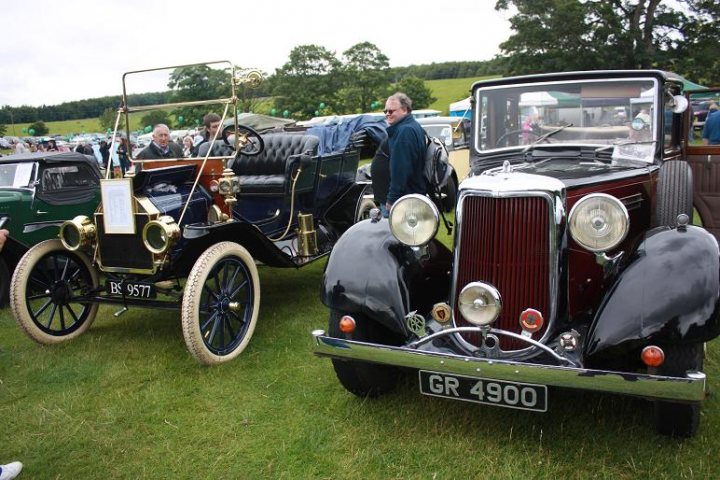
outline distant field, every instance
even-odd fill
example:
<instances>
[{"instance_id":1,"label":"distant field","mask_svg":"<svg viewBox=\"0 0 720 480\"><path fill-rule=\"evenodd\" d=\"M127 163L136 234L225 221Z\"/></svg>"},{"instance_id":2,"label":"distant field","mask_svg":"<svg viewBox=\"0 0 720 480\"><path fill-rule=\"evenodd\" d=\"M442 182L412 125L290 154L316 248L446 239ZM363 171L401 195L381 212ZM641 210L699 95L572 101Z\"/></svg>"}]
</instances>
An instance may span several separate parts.
<instances>
[{"instance_id":1,"label":"distant field","mask_svg":"<svg viewBox=\"0 0 720 480\"><path fill-rule=\"evenodd\" d=\"M470 78L435 80L425 82L432 91L432 95L438 99L427 108L439 110L447 116L449 108L449 104L467 97L471 86L475 81L491 77L480 77L476 78ZM77 134L85 132L99 132L104 131L97 118L85 118L87 119L47 122L50 135L62 135ZM131 130L139 130L146 126L139 121L145 113L134 113L130 115ZM29 128L29 124L15 124L13 133L13 126L7 125L7 135L22 135L22 128ZM263 101L256 110L261 113L266 112L270 109L268 101Z\"/></svg>"}]
</instances>

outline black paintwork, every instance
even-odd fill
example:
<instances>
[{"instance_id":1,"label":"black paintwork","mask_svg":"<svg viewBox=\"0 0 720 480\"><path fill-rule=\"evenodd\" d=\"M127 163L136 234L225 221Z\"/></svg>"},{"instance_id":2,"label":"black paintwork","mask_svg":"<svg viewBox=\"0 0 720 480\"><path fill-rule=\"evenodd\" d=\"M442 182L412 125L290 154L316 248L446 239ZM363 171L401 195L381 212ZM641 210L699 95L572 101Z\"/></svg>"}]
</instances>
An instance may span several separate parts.
<instances>
[{"instance_id":1,"label":"black paintwork","mask_svg":"<svg viewBox=\"0 0 720 480\"><path fill-rule=\"evenodd\" d=\"M423 314L427 314L434 303L445 300L449 292L451 253L445 246L434 240L426 248L414 249L398 242L390 231L388 221L383 219L375 223L369 220L358 223L346 232L336 244L328 261L323 278L321 297L324 304L331 309L349 313L361 312L374 319L390 330L407 338L408 332L403 320L406 311L416 309Z\"/></svg>"},{"instance_id":2,"label":"black paintwork","mask_svg":"<svg viewBox=\"0 0 720 480\"><path fill-rule=\"evenodd\" d=\"M679 342L692 343L708 341L720 333L720 261L717 242L713 236L700 227L688 226L685 230L660 227L648 231L637 248L630 257L627 265L607 292L593 321L586 342L585 352L588 357L597 357L617 355L649 342L664 344Z\"/></svg>"}]
</instances>

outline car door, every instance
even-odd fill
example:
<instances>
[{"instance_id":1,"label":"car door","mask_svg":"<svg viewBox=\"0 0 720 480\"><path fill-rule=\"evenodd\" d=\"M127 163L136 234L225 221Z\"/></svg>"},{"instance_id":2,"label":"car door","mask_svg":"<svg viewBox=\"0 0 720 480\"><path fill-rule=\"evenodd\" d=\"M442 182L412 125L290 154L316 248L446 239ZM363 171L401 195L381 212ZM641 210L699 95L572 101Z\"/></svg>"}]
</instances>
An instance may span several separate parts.
<instances>
[{"instance_id":1,"label":"car door","mask_svg":"<svg viewBox=\"0 0 720 480\"><path fill-rule=\"evenodd\" d=\"M694 205L700 216L704 227L715 235L720 242L720 144L703 144L703 132L710 133L708 128L713 126L704 127L711 115L720 115L720 110L716 110L711 106L714 104L720 106L720 88L714 88L700 91L689 91L687 95L690 105L685 116L687 129L686 158L692 169L694 190ZM705 108L709 103L710 107L703 123L704 130L695 128L697 123L694 109Z\"/></svg>"},{"instance_id":2,"label":"car door","mask_svg":"<svg viewBox=\"0 0 720 480\"><path fill-rule=\"evenodd\" d=\"M97 172L84 162L40 163L36 184L36 188L31 210L34 223L25 226L25 230L37 237L37 241L51 237L57 233L57 222L71 219L78 215L92 216L99 201L99 178ZM46 224L54 226L42 229Z\"/></svg>"}]
</instances>

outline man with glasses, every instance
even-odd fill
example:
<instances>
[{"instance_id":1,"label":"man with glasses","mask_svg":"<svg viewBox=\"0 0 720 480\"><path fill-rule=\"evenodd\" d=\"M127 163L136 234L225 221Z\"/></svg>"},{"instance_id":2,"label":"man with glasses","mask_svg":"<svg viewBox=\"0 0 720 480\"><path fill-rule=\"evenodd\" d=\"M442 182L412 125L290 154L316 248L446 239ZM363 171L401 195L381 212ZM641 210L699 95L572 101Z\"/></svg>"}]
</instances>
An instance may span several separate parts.
<instances>
[{"instance_id":1,"label":"man with glasses","mask_svg":"<svg viewBox=\"0 0 720 480\"><path fill-rule=\"evenodd\" d=\"M424 174L424 161L426 145L424 131L412 114L412 101L407 95L401 92L397 92L389 97L386 102L384 111L386 120L390 125L387 130L390 162L390 184L385 207L388 212L393 203L405 195L415 193L423 195L427 193L427 184Z\"/></svg>"}]
</instances>

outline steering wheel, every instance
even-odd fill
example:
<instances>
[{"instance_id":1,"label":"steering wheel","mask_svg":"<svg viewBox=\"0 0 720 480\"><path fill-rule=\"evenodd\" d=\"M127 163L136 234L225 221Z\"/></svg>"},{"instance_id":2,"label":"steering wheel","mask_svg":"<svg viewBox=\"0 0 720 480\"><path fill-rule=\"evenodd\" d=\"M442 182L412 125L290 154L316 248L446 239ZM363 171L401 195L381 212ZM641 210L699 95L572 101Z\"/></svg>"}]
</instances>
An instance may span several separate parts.
<instances>
[{"instance_id":1,"label":"steering wheel","mask_svg":"<svg viewBox=\"0 0 720 480\"><path fill-rule=\"evenodd\" d=\"M242 125L238 125L238 144L239 148L236 156L240 155L251 156L255 156L261 153L265 147L263 138L259 133L250 127ZM229 143L229 138L233 131L233 127L228 127L223 133L223 139L226 144L234 148L234 143Z\"/></svg>"},{"instance_id":2,"label":"steering wheel","mask_svg":"<svg viewBox=\"0 0 720 480\"><path fill-rule=\"evenodd\" d=\"M497 138L495 143L496 147L509 146L508 141L511 136L516 135L524 134L528 135L528 140L530 140L528 143L535 141L541 137L529 130L518 129L509 131ZM503 141L506 145L501 145Z\"/></svg>"}]
</instances>

